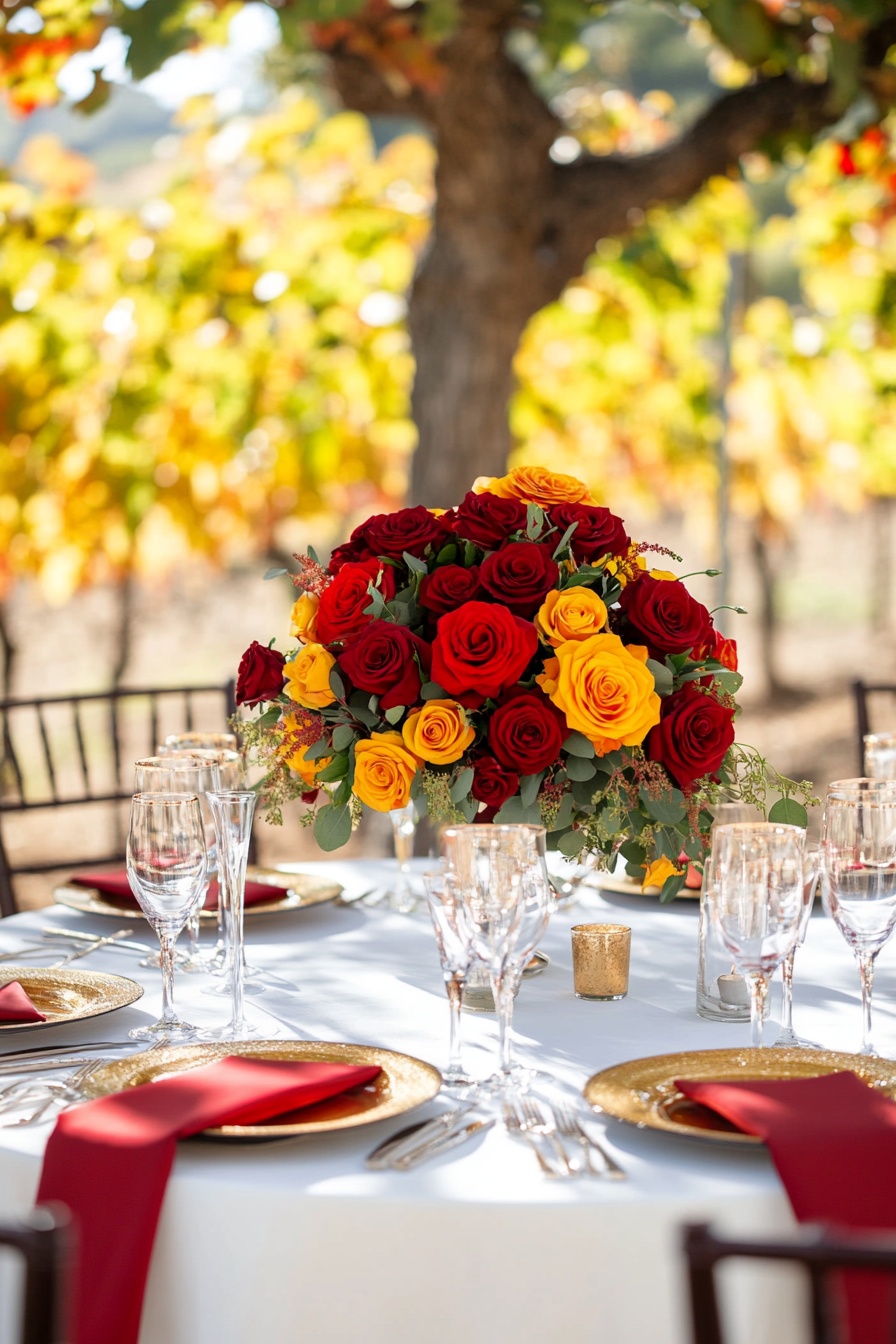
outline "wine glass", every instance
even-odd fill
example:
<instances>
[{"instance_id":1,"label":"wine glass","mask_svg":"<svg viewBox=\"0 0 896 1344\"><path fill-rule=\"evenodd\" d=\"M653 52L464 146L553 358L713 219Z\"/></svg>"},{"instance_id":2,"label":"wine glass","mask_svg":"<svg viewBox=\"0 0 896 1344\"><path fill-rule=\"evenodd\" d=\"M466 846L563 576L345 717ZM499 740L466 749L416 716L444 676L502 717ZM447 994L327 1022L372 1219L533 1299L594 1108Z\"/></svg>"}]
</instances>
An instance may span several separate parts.
<instances>
[{"instance_id":1,"label":"wine glass","mask_svg":"<svg viewBox=\"0 0 896 1344\"><path fill-rule=\"evenodd\" d=\"M135 763L134 787L137 792L156 791L191 793L198 797L205 827L208 856L207 874L209 882L217 874L217 855L213 820L206 798L207 793L231 785L240 758L231 752L232 760L219 760L217 753L171 751L164 754L142 759ZM199 946L200 905L187 924L189 950L186 960L182 962L181 969L188 972L206 972L213 968L212 957L202 955Z\"/></svg>"},{"instance_id":2,"label":"wine glass","mask_svg":"<svg viewBox=\"0 0 896 1344\"><path fill-rule=\"evenodd\" d=\"M864 765L866 776L876 780L896 780L896 732L865 734L863 739L864 747Z\"/></svg>"},{"instance_id":3,"label":"wine glass","mask_svg":"<svg viewBox=\"0 0 896 1344\"><path fill-rule=\"evenodd\" d=\"M128 1034L135 1039L153 1039L161 1034L175 1041L196 1040L196 1029L176 1017L173 998L175 941L187 920L200 905L205 892L207 879L207 855L204 825L198 797L194 794L163 792L139 792L132 799L126 857L128 880L144 915L159 937L163 983L163 1010L161 1018L151 1026L134 1029Z\"/></svg>"},{"instance_id":4,"label":"wine glass","mask_svg":"<svg viewBox=\"0 0 896 1344\"><path fill-rule=\"evenodd\" d=\"M542 826L473 824L447 828L442 839L450 873L457 884L469 925L473 952L487 964L499 1021L499 1068L495 1081L503 1086L513 1079L515 1068L512 1053L512 1021L515 989L524 968L547 925L554 904L545 863L545 830Z\"/></svg>"},{"instance_id":5,"label":"wine glass","mask_svg":"<svg viewBox=\"0 0 896 1344\"><path fill-rule=\"evenodd\" d=\"M803 905L799 920L797 942L782 962L783 1002L781 1030L773 1045L781 1048L800 1047L813 1049L822 1047L797 1036L793 1029L792 1020L793 994L793 973L796 950L805 940L812 911L821 868L821 850L817 844L807 844L806 848L803 878Z\"/></svg>"},{"instance_id":6,"label":"wine glass","mask_svg":"<svg viewBox=\"0 0 896 1344\"><path fill-rule=\"evenodd\" d=\"M861 1055L877 1055L872 1038L872 998L874 961L896 926L896 781L840 781L827 792L823 822L823 859L822 888L825 910L833 919L857 959L861 984L863 1024Z\"/></svg>"},{"instance_id":7,"label":"wine glass","mask_svg":"<svg viewBox=\"0 0 896 1344\"><path fill-rule=\"evenodd\" d=\"M451 875L440 870L424 873L423 880L425 894L433 925L449 1002L450 1014L449 1056L447 1069L442 1070L443 1082L450 1088L467 1088L474 1082L464 1070L462 1055L462 1004L464 987L468 970L473 960L472 935L456 885Z\"/></svg>"},{"instance_id":8,"label":"wine glass","mask_svg":"<svg viewBox=\"0 0 896 1344\"><path fill-rule=\"evenodd\" d=\"M170 734L165 737L164 742L158 749L160 755L168 751L196 751L209 750L217 752L237 752L239 746L237 734L228 732L211 732L191 731L178 734Z\"/></svg>"},{"instance_id":9,"label":"wine glass","mask_svg":"<svg viewBox=\"0 0 896 1344\"><path fill-rule=\"evenodd\" d=\"M397 871L394 883L385 895L386 904L395 912L405 914L413 913L417 907L417 900L410 882L410 868L417 825L417 815L414 803L410 802L404 807L391 810L389 814L392 828Z\"/></svg>"},{"instance_id":10,"label":"wine glass","mask_svg":"<svg viewBox=\"0 0 896 1344\"><path fill-rule=\"evenodd\" d=\"M705 876L711 911L739 973L746 977L750 988L751 1026L751 1046L762 1046L762 1026L769 977L796 943L804 900L803 867L805 832L797 827L765 822L724 825L713 828L713 845Z\"/></svg>"}]
</instances>

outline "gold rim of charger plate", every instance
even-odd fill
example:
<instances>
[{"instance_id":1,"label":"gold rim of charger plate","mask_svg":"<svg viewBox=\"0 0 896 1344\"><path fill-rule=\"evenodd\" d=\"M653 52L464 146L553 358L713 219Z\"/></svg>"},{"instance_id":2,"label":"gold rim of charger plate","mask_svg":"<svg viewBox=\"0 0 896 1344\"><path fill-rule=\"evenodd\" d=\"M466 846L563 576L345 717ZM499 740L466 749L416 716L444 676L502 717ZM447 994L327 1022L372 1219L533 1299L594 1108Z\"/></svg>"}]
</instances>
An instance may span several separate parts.
<instances>
[{"instance_id":1,"label":"gold rim of charger plate","mask_svg":"<svg viewBox=\"0 0 896 1344\"><path fill-rule=\"evenodd\" d=\"M255 867L248 870L247 880L270 885L272 889L281 891L282 895L272 897L270 902L256 902L246 905L244 913L246 917L293 912L332 901L343 892L342 884L313 875L302 873L286 873L279 870ZM65 884L53 890L53 898L56 903L82 913L141 921L144 917L140 910L108 901L95 889ZM202 922L217 921L217 910L202 910L201 915Z\"/></svg>"},{"instance_id":2,"label":"gold rim of charger plate","mask_svg":"<svg viewBox=\"0 0 896 1344\"><path fill-rule=\"evenodd\" d=\"M184 1071L233 1055L289 1061L332 1062L353 1065L379 1065L384 1074L371 1085L380 1094L377 1103L362 1111L324 1120L300 1121L284 1124L229 1125L203 1131L209 1136L230 1139L260 1139L281 1138L353 1128L400 1115L425 1103L437 1095L442 1085L442 1076L436 1067L420 1059L380 1047L342 1043L275 1040L188 1045L155 1050L148 1056L140 1054L117 1060L96 1071L83 1084L84 1091L91 1097L103 1096L158 1079L162 1075Z\"/></svg>"},{"instance_id":3,"label":"gold rim of charger plate","mask_svg":"<svg viewBox=\"0 0 896 1344\"><path fill-rule=\"evenodd\" d=\"M693 1051L647 1057L615 1065L590 1077L583 1091L588 1104L603 1114L635 1126L732 1146L759 1146L762 1141L754 1136L722 1130L704 1129L674 1118L675 1105L686 1101L673 1083L675 1079L718 1081L777 1080L814 1077L841 1071L851 1072L886 1096L896 1099L896 1062L841 1052L795 1048L779 1049L772 1048Z\"/></svg>"},{"instance_id":4,"label":"gold rim of charger plate","mask_svg":"<svg viewBox=\"0 0 896 1344\"><path fill-rule=\"evenodd\" d=\"M6 965L0 971L0 988L14 980L19 982L37 1009L46 1015L47 1021L24 1023L0 1023L0 1034L51 1027L102 1015L130 1005L140 999L144 992L143 987L135 981L113 974L78 969L19 967Z\"/></svg>"}]
</instances>

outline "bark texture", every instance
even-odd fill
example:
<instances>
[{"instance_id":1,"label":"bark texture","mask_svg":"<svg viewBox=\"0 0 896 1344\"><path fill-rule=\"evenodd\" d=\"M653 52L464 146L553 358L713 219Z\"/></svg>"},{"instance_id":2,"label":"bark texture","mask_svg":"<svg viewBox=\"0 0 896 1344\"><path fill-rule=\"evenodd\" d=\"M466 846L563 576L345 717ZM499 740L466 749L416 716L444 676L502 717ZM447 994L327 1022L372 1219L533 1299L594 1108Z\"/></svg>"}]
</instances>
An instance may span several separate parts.
<instances>
[{"instance_id":1,"label":"bark texture","mask_svg":"<svg viewBox=\"0 0 896 1344\"><path fill-rule=\"evenodd\" d=\"M522 0L460 0L460 26L441 49L442 80L437 92L398 88L355 52L337 45L328 50L335 85L346 105L366 113L404 113L418 117L431 129L438 155L433 229L410 294L409 322L416 367L412 407L419 434L408 502L443 506L455 500L477 475L503 473L511 444L506 408L513 384L513 358L526 323L582 272L599 239L627 231L634 213L656 203L680 203L695 193L710 176L732 170L741 155L771 133L795 126L815 131L836 118L827 86L798 84L786 76L762 81L724 96L673 144L641 157L583 157L569 165L554 164L548 151L564 128L506 51L506 34L520 19Z\"/></svg>"}]
</instances>

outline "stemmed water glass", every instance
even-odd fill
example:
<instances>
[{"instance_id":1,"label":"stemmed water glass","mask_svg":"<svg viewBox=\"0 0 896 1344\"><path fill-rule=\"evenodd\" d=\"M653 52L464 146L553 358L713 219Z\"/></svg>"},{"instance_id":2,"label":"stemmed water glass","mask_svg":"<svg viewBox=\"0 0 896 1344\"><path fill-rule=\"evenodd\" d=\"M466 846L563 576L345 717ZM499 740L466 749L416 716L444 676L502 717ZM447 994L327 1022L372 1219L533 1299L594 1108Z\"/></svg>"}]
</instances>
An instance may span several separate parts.
<instances>
[{"instance_id":1,"label":"stemmed water glass","mask_svg":"<svg viewBox=\"0 0 896 1344\"><path fill-rule=\"evenodd\" d=\"M449 1058L447 1068L442 1070L443 1081L450 1088L465 1088L471 1086L473 1081L464 1070L462 1056L462 1008L463 994L467 973L473 959L472 936L455 882L451 874L438 870L425 873L423 879L424 890L433 925L450 1008Z\"/></svg>"},{"instance_id":2,"label":"stemmed water glass","mask_svg":"<svg viewBox=\"0 0 896 1344\"><path fill-rule=\"evenodd\" d=\"M797 942L781 963L783 987L782 1023L780 1033L772 1045L783 1048L798 1047L814 1049L823 1047L797 1036L793 1029L792 1020L793 996L793 974L796 950L805 941L821 868L821 852L818 844L807 844L804 859L803 888L803 905L799 919Z\"/></svg>"},{"instance_id":3,"label":"stemmed water glass","mask_svg":"<svg viewBox=\"0 0 896 1344\"><path fill-rule=\"evenodd\" d=\"M201 903L206 889L207 875L207 856L204 826L198 796L181 793L161 792L136 793L132 799L126 858L127 873L131 887L144 915L159 937L163 983L163 1011L160 1020L150 1026L133 1029L129 1035L135 1039L153 1039L161 1033L175 1041L196 1040L196 1028L177 1019L174 1008L173 989L175 963L174 954L175 942L186 921Z\"/></svg>"},{"instance_id":4,"label":"stemmed water glass","mask_svg":"<svg viewBox=\"0 0 896 1344\"><path fill-rule=\"evenodd\" d=\"M712 914L739 973L746 977L750 990L751 1012L751 1046L762 1046L762 1027L769 977L796 944L804 901L803 868L805 833L801 828L765 822L715 826L706 880Z\"/></svg>"},{"instance_id":5,"label":"stemmed water glass","mask_svg":"<svg viewBox=\"0 0 896 1344\"><path fill-rule=\"evenodd\" d=\"M472 950L488 967L499 1023L499 1068L494 1081L505 1087L520 1070L514 1063L512 1049L512 1021L515 990L523 970L546 927L554 904L545 863L545 829L539 826L474 824L447 828L442 840L450 874L457 885L470 931Z\"/></svg>"},{"instance_id":6,"label":"stemmed water glass","mask_svg":"<svg viewBox=\"0 0 896 1344\"><path fill-rule=\"evenodd\" d=\"M874 961L896 926L896 781L857 780L839 781L827 791L823 823L823 863L822 886L824 906L857 958L861 983L863 1026L861 1054L876 1056L872 1038L872 998Z\"/></svg>"},{"instance_id":7,"label":"stemmed water glass","mask_svg":"<svg viewBox=\"0 0 896 1344\"><path fill-rule=\"evenodd\" d=\"M229 960L231 1004L231 1019L226 1027L205 1034L211 1039L239 1040L258 1036L262 1033L247 1022L244 1015L244 998L243 919L246 872L256 796L253 790L222 790L208 794L208 801L213 815L218 855L219 881L222 894L226 893L228 945L231 950Z\"/></svg>"}]
</instances>

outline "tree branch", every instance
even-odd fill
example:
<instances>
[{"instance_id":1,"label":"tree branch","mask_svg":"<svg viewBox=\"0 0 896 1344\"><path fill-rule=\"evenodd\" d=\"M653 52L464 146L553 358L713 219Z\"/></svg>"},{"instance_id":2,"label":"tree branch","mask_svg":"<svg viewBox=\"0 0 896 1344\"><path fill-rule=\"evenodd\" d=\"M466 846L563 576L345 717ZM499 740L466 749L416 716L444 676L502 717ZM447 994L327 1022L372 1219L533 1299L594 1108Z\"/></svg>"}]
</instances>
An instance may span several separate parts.
<instances>
[{"instance_id":1,"label":"tree branch","mask_svg":"<svg viewBox=\"0 0 896 1344\"><path fill-rule=\"evenodd\" d=\"M346 108L368 115L389 115L414 118L428 125L434 124L433 96L411 84L396 72L389 78L364 57L337 45L326 52L332 84L341 102Z\"/></svg>"},{"instance_id":2,"label":"tree branch","mask_svg":"<svg viewBox=\"0 0 896 1344\"><path fill-rule=\"evenodd\" d=\"M585 158L553 169L556 192L551 212L554 222L553 237L546 237L546 247L553 247L562 283L580 273L599 238L626 232L631 226L631 212L657 204L677 204L689 199L711 176L728 173L743 154L756 148L766 136L787 129L818 130L837 119L839 112L831 105L829 85L799 84L786 75L744 87L719 99L680 138L658 150L632 158L615 155Z\"/></svg>"}]
</instances>

